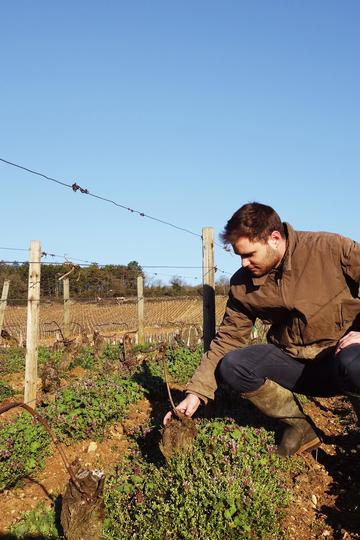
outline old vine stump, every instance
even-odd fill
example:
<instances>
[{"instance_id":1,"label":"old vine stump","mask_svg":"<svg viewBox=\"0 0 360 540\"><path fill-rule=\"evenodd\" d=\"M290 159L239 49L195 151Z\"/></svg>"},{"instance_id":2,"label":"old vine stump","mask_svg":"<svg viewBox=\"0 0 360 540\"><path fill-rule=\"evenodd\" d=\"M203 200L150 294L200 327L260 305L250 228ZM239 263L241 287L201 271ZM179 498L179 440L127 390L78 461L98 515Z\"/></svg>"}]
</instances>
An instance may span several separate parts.
<instances>
[{"instance_id":1,"label":"old vine stump","mask_svg":"<svg viewBox=\"0 0 360 540\"><path fill-rule=\"evenodd\" d=\"M63 498L61 514L61 522L66 540L100 540L102 531L104 516L103 493L104 473L100 471L93 471L82 469L78 460L75 460L71 466L74 471L80 490L75 485L72 480L70 480L65 491Z\"/></svg>"}]
</instances>

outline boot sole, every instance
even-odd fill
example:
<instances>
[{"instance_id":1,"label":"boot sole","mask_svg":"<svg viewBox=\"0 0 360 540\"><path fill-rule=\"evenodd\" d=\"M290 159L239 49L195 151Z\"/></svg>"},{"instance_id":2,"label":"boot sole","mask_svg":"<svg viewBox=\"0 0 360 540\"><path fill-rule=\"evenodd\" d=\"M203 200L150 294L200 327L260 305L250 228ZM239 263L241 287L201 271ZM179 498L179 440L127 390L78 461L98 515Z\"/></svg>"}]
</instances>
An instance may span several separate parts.
<instances>
[{"instance_id":1,"label":"boot sole","mask_svg":"<svg viewBox=\"0 0 360 540\"><path fill-rule=\"evenodd\" d=\"M317 437L302 445L295 453L295 455L308 451L312 450L316 448L321 444L321 440Z\"/></svg>"}]
</instances>

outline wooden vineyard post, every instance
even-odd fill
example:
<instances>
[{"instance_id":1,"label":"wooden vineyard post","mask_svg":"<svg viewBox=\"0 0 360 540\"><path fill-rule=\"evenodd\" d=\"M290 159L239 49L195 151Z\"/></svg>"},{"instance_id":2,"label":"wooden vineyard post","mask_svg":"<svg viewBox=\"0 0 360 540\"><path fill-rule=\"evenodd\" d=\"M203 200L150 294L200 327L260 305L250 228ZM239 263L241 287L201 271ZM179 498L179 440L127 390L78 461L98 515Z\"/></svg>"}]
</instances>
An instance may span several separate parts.
<instances>
[{"instance_id":1,"label":"wooden vineyard post","mask_svg":"<svg viewBox=\"0 0 360 540\"><path fill-rule=\"evenodd\" d=\"M3 286L1 299L0 304L0 336L2 330L5 312L6 307L9 288L10 280L5 280Z\"/></svg>"},{"instance_id":2,"label":"wooden vineyard post","mask_svg":"<svg viewBox=\"0 0 360 540\"><path fill-rule=\"evenodd\" d=\"M215 335L215 277L214 254L214 229L211 227L204 227L202 230L202 244L203 260L202 264L203 270L203 320L204 350L205 352L209 350L210 344Z\"/></svg>"},{"instance_id":3,"label":"wooden vineyard post","mask_svg":"<svg viewBox=\"0 0 360 540\"><path fill-rule=\"evenodd\" d=\"M138 315L138 335L137 333L138 341L137 339L139 345L143 345L145 340L144 337L144 296L143 292L144 286L144 280L142 275L137 277L137 293Z\"/></svg>"},{"instance_id":4,"label":"wooden vineyard post","mask_svg":"<svg viewBox=\"0 0 360 540\"><path fill-rule=\"evenodd\" d=\"M29 270L28 293L27 320L26 349L25 379L24 402L31 405L34 409L36 405L37 364L39 331L40 284L41 264L41 246L39 241L31 241L30 247Z\"/></svg>"},{"instance_id":5,"label":"wooden vineyard post","mask_svg":"<svg viewBox=\"0 0 360 540\"><path fill-rule=\"evenodd\" d=\"M69 278L64 278L63 281L63 290L64 312L64 338L68 338L70 334L70 297Z\"/></svg>"}]
</instances>

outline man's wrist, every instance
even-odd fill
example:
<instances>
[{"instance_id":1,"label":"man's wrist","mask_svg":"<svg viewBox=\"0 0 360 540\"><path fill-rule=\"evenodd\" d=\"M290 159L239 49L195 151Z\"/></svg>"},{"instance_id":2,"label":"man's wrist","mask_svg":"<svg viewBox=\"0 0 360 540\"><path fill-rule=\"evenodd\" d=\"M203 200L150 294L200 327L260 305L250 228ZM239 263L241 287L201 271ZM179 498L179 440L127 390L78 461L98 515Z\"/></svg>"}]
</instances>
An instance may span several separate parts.
<instances>
[{"instance_id":1,"label":"man's wrist","mask_svg":"<svg viewBox=\"0 0 360 540\"><path fill-rule=\"evenodd\" d=\"M193 395L197 397L198 397L202 404L206 405L208 403L208 399L207 397L202 395L198 393L193 391L187 390L186 393L188 395Z\"/></svg>"}]
</instances>

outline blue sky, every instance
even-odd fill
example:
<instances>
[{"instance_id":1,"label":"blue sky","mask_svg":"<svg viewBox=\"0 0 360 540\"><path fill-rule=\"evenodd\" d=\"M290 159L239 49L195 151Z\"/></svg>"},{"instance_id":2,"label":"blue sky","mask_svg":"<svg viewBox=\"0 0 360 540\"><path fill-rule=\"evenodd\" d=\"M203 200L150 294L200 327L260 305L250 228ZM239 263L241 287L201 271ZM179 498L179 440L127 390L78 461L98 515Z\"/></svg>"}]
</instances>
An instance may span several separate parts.
<instances>
[{"instance_id":1,"label":"blue sky","mask_svg":"<svg viewBox=\"0 0 360 540\"><path fill-rule=\"evenodd\" d=\"M254 200L272 205L284 219L300 230L331 230L359 240L360 166L359 106L360 6L358 1L307 0L227 1L124 1L30 2L15 0L1 4L0 43L1 74L0 95L0 156L70 184L75 181L89 191L200 234L203 226L214 226L217 235L233 212L244 203ZM0 163L2 246L27 248L31 239L40 239L43 250L93 262L126 264L135 258L141 265L201 266L201 239L176 230ZM230 274L239 266L241 259L216 248L216 265ZM202 270L158 269L158 277L166 281L170 275L184 275L189 283L198 283ZM22 259L25 253L0 250L0 260Z\"/></svg>"}]
</instances>

